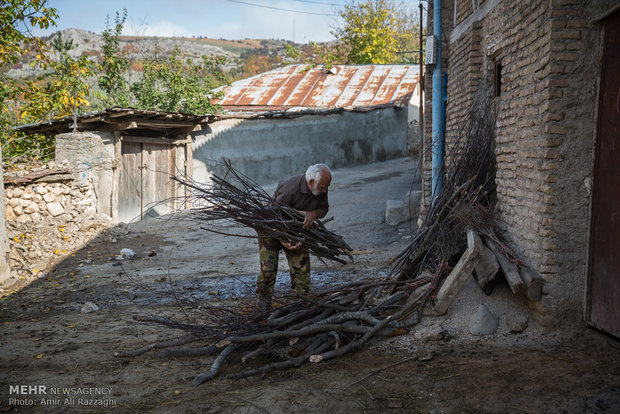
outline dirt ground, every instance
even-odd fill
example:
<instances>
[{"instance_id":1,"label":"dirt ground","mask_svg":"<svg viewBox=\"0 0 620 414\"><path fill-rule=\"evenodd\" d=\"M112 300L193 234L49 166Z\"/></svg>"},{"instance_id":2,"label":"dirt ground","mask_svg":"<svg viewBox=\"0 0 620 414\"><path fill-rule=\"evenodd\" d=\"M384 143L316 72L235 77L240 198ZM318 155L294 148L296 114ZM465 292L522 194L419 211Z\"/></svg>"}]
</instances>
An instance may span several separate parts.
<instances>
[{"instance_id":1,"label":"dirt ground","mask_svg":"<svg viewBox=\"0 0 620 414\"><path fill-rule=\"evenodd\" d=\"M28 412L217 413L359 412L456 413L620 413L620 342L581 325L559 331L540 327L530 318L526 331L512 335L506 326L506 318L513 313L529 314L523 298L515 298L505 286L498 286L492 296L483 295L473 282L467 284L444 317L427 317L407 335L385 339L377 338L360 350L337 359L237 381L228 380L226 375L251 367L229 362L215 380L194 388L190 380L210 367L212 357L186 358L159 358L154 351L133 358L115 359L114 351L134 349L179 333L132 321L133 314L174 315L180 313L167 289L206 301L248 301L258 268L255 239L234 239L205 232L183 214L112 228L49 269L44 276L0 300L0 412ZM354 264L312 262L314 288L384 274L390 257L400 252L410 240L410 225L389 226L384 223L385 199L400 199L412 188L416 189L415 160L406 159L335 171L330 196L330 214L336 219L327 227L343 236L358 253ZM481 302L501 319L497 333L479 338L469 334L466 324ZM425 341L414 338L418 329L440 324L445 334L442 339ZM131 248L136 254L133 260L119 258L121 248ZM287 276L282 272L276 292L286 292ZM81 312L86 301L97 305L97 312ZM282 258L281 270L287 268Z\"/></svg>"}]
</instances>

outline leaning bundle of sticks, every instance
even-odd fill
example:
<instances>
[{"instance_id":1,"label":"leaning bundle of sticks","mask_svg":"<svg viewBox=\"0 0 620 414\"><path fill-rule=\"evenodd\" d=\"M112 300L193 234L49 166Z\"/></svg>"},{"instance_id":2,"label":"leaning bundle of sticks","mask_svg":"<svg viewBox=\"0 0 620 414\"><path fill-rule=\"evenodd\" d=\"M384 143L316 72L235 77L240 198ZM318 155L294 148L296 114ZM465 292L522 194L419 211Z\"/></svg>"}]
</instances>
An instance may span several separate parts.
<instances>
[{"instance_id":1,"label":"leaning bundle of sticks","mask_svg":"<svg viewBox=\"0 0 620 414\"><path fill-rule=\"evenodd\" d=\"M303 214L293 208L278 202L248 177L235 170L229 161L224 160L223 165L225 172L222 176L213 175L209 184L201 184L185 178L173 177L179 184L188 189L190 194L181 201L190 207L190 214L193 219L202 224L205 230L223 233L216 222L235 222L254 229L263 234L293 244L301 243L312 254L321 259L327 259L346 264L345 256L352 260L350 252L351 248L342 237L326 229L324 225L328 220L323 221L317 220L308 228L303 227ZM230 233L230 227L227 234L248 238L247 234Z\"/></svg>"}]
</instances>

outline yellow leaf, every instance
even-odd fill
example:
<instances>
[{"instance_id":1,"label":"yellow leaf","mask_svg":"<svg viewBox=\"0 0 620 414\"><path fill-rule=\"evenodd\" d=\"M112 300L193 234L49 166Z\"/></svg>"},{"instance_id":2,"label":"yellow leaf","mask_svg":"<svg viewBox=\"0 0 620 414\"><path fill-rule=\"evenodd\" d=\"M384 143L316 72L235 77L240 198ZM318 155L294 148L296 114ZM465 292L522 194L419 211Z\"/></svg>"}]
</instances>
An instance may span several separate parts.
<instances>
[{"instance_id":1,"label":"yellow leaf","mask_svg":"<svg viewBox=\"0 0 620 414\"><path fill-rule=\"evenodd\" d=\"M40 354L39 354L35 356L35 359L39 359L43 357L44 354L42 353Z\"/></svg>"}]
</instances>

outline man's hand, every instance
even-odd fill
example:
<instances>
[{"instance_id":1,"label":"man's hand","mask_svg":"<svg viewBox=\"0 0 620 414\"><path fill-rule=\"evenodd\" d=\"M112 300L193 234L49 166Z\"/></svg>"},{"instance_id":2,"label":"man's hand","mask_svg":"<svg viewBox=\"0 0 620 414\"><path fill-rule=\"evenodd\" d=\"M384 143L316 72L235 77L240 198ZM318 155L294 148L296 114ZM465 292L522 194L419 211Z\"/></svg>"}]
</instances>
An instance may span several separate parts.
<instances>
[{"instance_id":1,"label":"man's hand","mask_svg":"<svg viewBox=\"0 0 620 414\"><path fill-rule=\"evenodd\" d=\"M294 245L290 243L288 243L281 241L281 243L286 249L291 250L295 250L299 249L302 245L301 241Z\"/></svg>"},{"instance_id":2,"label":"man's hand","mask_svg":"<svg viewBox=\"0 0 620 414\"><path fill-rule=\"evenodd\" d=\"M303 226L306 229L308 229L318 217L318 212L315 210L311 211L303 211L304 215L304 219Z\"/></svg>"}]
</instances>

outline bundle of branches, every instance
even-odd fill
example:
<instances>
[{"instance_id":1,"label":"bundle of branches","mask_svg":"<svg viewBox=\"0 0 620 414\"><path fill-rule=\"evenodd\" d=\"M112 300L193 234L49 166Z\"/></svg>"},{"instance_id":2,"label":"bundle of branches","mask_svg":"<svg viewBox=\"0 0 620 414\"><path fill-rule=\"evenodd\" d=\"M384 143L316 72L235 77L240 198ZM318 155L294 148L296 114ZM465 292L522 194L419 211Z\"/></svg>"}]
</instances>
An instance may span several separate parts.
<instances>
[{"instance_id":1,"label":"bundle of branches","mask_svg":"<svg viewBox=\"0 0 620 414\"><path fill-rule=\"evenodd\" d=\"M480 233L493 233L492 198L495 191L495 159L493 151L494 119L492 115L490 98L480 94L475 102L470 116L457 133L448 156L448 162L444 167L446 177L434 198L419 231L407 248L391 261L391 275L398 280L414 280L425 268L437 277L432 287L437 287L439 280L449 270L455 256L463 251L466 243L465 228L469 225Z\"/></svg>"},{"instance_id":2,"label":"bundle of branches","mask_svg":"<svg viewBox=\"0 0 620 414\"><path fill-rule=\"evenodd\" d=\"M229 374L229 378L238 379L254 375L264 375L273 370L295 367L307 362L316 363L332 359L358 348L375 335L397 335L406 333L408 328L419 321L419 310L423 304L422 295L416 292L417 284L383 280L347 284L331 290L304 296L291 296L282 298L278 309L269 315L228 307L203 305L204 317L200 323L182 323L157 316L138 316L133 318L138 321L157 324L184 331L185 335L130 351L116 353L117 358L135 356L156 348L170 348L196 341L207 341L208 345L189 348L167 349L160 353L160 357L189 357L209 355L217 355L209 370L195 377L193 385L198 385L217 376L225 360L232 359L242 363L248 363L253 360L264 361L262 365L254 363L252 368ZM388 294L393 286L399 286L398 293ZM431 280L420 280L419 283L427 283Z\"/></svg>"},{"instance_id":3,"label":"bundle of branches","mask_svg":"<svg viewBox=\"0 0 620 414\"><path fill-rule=\"evenodd\" d=\"M294 245L300 242L312 254L321 259L325 258L342 263L347 263L341 256L346 256L352 261L351 248L342 237L326 229L324 225L327 221L316 220L310 228L303 228L303 214L293 208L278 202L248 177L241 174L232 167L230 161L224 160L225 174L221 177L213 174L210 184L201 184L187 178L173 177L173 179L188 189L190 194L181 201L186 205L191 206L191 217L200 223L210 224L202 228L213 232L243 237L257 237L230 230L226 232L218 230L217 221L234 222L250 227L263 234Z\"/></svg>"}]
</instances>

